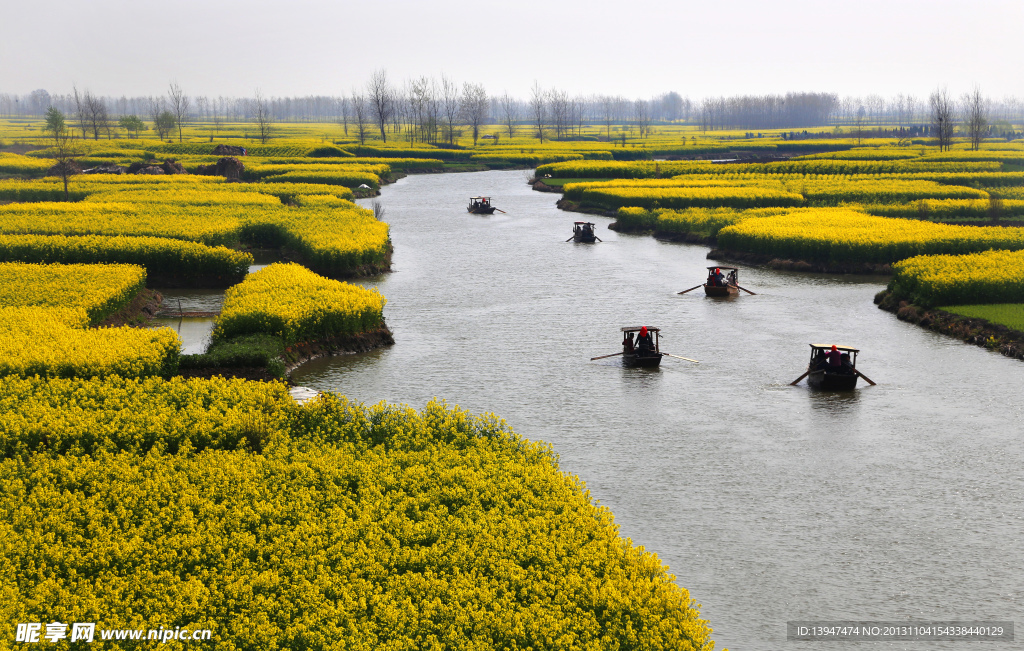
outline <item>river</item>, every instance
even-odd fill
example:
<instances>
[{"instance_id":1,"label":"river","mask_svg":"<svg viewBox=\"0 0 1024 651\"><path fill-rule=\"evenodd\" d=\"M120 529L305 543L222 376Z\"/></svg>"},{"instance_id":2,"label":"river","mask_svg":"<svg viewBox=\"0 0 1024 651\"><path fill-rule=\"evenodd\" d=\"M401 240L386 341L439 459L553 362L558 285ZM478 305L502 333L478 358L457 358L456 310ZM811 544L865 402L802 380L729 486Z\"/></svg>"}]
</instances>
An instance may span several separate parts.
<instances>
[{"instance_id":1,"label":"river","mask_svg":"<svg viewBox=\"0 0 1024 651\"><path fill-rule=\"evenodd\" d=\"M495 412L524 437L553 444L563 470L583 478L595 499L612 510L624 536L658 554L701 606L719 649L756 650L782 648L788 620L1023 620L1024 556L1024 364L899 321L871 303L886 278L782 272L743 266L739 281L758 295L719 300L677 292L702 282L708 248L608 231L609 219L594 217L602 244L565 243L576 215L555 209L556 195L532 192L522 171L410 176L382 191L395 249L393 273L363 282L383 291L396 346L366 354L312 361L294 373L294 382L371 403L383 400L421 407L434 396L475 412ZM879 385L840 395L787 385L805 369L811 342L860 347L859 368ZM620 325L661 326L663 351L700 360L700 365L667 357L659 370L624 369L616 358L591 362L590 357L619 351ZM468 197L487 193L506 214L472 216L464 210ZM876 643L871 648L955 648L956 642ZM800 649L836 649L844 644L803 642Z\"/></svg>"}]
</instances>

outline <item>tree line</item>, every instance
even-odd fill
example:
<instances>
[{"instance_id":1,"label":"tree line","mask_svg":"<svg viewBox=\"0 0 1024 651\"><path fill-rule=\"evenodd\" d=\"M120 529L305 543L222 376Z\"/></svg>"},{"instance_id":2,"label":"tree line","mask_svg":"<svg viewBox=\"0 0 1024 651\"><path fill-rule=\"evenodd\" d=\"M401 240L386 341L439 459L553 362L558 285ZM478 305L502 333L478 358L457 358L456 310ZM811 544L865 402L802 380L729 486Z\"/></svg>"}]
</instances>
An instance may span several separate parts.
<instances>
[{"instance_id":1,"label":"tree line","mask_svg":"<svg viewBox=\"0 0 1024 651\"><path fill-rule=\"evenodd\" d=\"M851 127L858 132L869 128L923 126L945 143L958 130L978 140L994 130L1012 133L1024 120L1024 101L1011 96L995 102L976 89L955 101L944 89L924 100L909 94L840 97L834 93L798 92L779 94L709 97L696 101L673 91L651 98L629 98L619 95L572 95L563 89L545 88L535 81L527 98L490 94L482 83L459 82L447 76L422 76L396 84L383 69L376 70L365 84L337 96L268 97L258 90L250 97L190 95L174 81L164 96L108 97L73 88L71 94L51 94L41 88L23 96L0 92L0 117L43 116L51 106L72 117L83 138L113 137L120 128L131 138L152 127L158 138L183 137L183 129L191 123L202 123L213 138L228 123L256 123L259 140L270 139L274 122L336 123L363 144L369 138L454 146L465 132L476 144L481 137L496 139L524 134L542 140L583 138L585 127L600 127L609 141L624 128L634 136L647 137L655 124L686 124L699 126L703 131L790 129L808 127ZM481 134L483 125L501 125L499 133Z\"/></svg>"}]
</instances>

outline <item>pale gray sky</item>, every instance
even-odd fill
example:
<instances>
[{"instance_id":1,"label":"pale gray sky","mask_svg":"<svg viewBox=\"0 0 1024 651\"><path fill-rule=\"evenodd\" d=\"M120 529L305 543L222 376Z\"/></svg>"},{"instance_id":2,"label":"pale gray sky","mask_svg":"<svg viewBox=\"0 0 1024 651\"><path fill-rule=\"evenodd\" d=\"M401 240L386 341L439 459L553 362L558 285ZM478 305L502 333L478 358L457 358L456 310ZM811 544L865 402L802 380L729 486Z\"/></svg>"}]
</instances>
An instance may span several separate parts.
<instances>
[{"instance_id":1,"label":"pale gray sky","mask_svg":"<svg viewBox=\"0 0 1024 651\"><path fill-rule=\"evenodd\" d=\"M69 92L73 83L102 95L163 94L174 79L191 95L248 96L259 86L266 95L347 94L354 85L362 88L374 69L384 67L393 81L444 73L458 81L482 82L492 95L506 90L525 99L534 81L572 93L607 93L646 98L672 89L692 98L724 94L823 91L854 94L909 92L923 97L940 84L956 95L977 83L989 96L1024 95L1022 38L1024 0L860 0L856 1L764 0L553 0L517 2L478 0L371 0L330 2L323 0L53 0L0 0L0 92L26 93L41 87L53 93Z\"/></svg>"}]
</instances>

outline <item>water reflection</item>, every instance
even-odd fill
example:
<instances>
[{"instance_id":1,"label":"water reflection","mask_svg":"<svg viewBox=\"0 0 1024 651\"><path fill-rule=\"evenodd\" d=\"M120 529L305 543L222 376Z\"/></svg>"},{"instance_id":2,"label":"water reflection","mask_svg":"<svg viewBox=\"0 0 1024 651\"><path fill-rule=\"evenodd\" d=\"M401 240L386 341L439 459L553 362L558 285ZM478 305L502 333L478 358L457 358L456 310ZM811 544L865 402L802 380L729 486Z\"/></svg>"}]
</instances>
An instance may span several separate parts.
<instances>
[{"instance_id":1,"label":"water reflection","mask_svg":"<svg viewBox=\"0 0 1024 651\"><path fill-rule=\"evenodd\" d=\"M824 412L830 415L844 415L848 413L859 405L861 393L858 389L846 391L825 391L808 388L809 402L814 410ZM867 389L863 385L860 389Z\"/></svg>"},{"instance_id":2,"label":"water reflection","mask_svg":"<svg viewBox=\"0 0 1024 651\"><path fill-rule=\"evenodd\" d=\"M156 318L151 321L150 328L167 327L177 332L183 343L182 354L204 354L209 347L214 326L213 318L183 317L181 318Z\"/></svg>"}]
</instances>

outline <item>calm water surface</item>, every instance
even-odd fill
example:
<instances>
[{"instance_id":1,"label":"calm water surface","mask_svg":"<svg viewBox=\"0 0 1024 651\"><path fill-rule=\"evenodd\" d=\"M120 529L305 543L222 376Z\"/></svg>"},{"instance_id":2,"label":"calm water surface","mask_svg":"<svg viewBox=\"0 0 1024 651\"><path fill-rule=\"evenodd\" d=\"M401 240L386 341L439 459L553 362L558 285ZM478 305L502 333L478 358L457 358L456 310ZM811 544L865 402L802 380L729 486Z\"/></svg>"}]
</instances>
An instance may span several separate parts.
<instances>
[{"instance_id":1,"label":"calm water surface","mask_svg":"<svg viewBox=\"0 0 1024 651\"><path fill-rule=\"evenodd\" d=\"M309 363L294 374L295 382L369 403L385 400L421 407L434 396L475 412L495 411L524 437L552 442L564 470L581 476L596 499L613 511L624 535L658 554L701 607L720 649L836 649L843 643L786 643L786 622L794 619L943 620L1014 620L1021 625L1024 582L1024 364L903 323L871 304L886 279L741 269L741 283L759 294L722 300L675 293L702 282L708 248L607 231L608 219L595 218L603 244L565 243L576 215L555 209L556 195L531 192L521 171L407 177L382 192L395 248L393 273L365 282L387 295L386 316L398 344L389 349ZM837 395L787 385L804 370L811 342L840 343L863 349L857 366L879 385ZM660 370L624 369L615 358L591 363L590 357L619 351L619 326L637 324L663 327L662 350L700 360L699 365L666 357ZM474 216L464 211L468 196L488 193L508 215ZM960 643L849 643L870 648L963 648Z\"/></svg>"}]
</instances>

